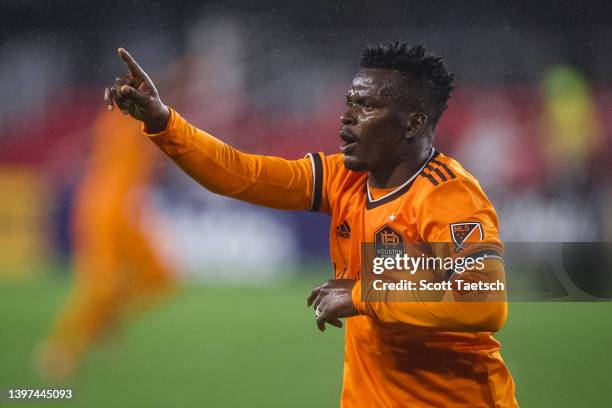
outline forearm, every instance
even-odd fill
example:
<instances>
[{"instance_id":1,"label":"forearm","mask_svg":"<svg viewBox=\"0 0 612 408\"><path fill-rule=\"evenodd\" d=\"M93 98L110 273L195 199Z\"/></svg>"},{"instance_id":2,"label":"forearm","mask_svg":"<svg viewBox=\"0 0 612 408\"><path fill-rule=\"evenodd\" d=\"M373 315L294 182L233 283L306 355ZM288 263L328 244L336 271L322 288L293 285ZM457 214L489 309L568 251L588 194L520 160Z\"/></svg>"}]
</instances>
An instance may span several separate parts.
<instances>
[{"instance_id":1,"label":"forearm","mask_svg":"<svg viewBox=\"0 0 612 408\"><path fill-rule=\"evenodd\" d=\"M402 323L445 331L481 331L494 332L500 330L507 318L507 306L505 290L490 292L462 292L456 290L458 283L454 280L450 282L453 289L444 291L430 291L408 290L397 293L388 291L385 295L385 301L369 301L362 298L362 282L358 281L353 290L353 302L360 313L381 321L393 323ZM497 260L487 260L485 270L474 273L466 273L457 278L465 281L502 282L505 287L505 274L503 268L503 263ZM416 285L421 278L411 279Z\"/></svg>"},{"instance_id":2,"label":"forearm","mask_svg":"<svg viewBox=\"0 0 612 408\"><path fill-rule=\"evenodd\" d=\"M282 158L245 154L191 125L177 113L172 111L166 129L160 133L149 135L154 143L189 175L203 186L212 192L260 205L276 208L301 210L310 208L312 185L312 169L308 159L291 161Z\"/></svg>"}]
</instances>

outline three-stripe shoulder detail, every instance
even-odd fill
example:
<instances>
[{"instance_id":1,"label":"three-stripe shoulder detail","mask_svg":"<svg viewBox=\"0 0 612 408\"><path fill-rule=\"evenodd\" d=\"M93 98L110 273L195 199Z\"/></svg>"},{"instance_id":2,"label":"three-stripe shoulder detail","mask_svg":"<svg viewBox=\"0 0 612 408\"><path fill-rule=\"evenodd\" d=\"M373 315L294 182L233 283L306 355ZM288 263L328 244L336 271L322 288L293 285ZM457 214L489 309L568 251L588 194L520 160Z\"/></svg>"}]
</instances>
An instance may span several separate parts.
<instances>
[{"instance_id":1,"label":"three-stripe shoulder detail","mask_svg":"<svg viewBox=\"0 0 612 408\"><path fill-rule=\"evenodd\" d=\"M435 186L439 185L439 184L457 177L453 171L444 163L436 159L435 155L427 164L423 170L420 175L426 179Z\"/></svg>"}]
</instances>

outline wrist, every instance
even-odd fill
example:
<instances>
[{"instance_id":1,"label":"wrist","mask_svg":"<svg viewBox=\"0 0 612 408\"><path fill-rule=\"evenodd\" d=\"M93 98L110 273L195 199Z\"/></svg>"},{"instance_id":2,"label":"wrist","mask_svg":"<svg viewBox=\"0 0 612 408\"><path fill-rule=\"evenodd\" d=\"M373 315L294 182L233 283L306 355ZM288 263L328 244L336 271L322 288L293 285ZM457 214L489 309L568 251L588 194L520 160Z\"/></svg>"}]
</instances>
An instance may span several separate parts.
<instances>
[{"instance_id":1,"label":"wrist","mask_svg":"<svg viewBox=\"0 0 612 408\"><path fill-rule=\"evenodd\" d=\"M155 134L164 131L167 127L170 116L170 111L168 107L162 104L159 114L149 120L144 122L145 128L147 133Z\"/></svg>"},{"instance_id":2,"label":"wrist","mask_svg":"<svg viewBox=\"0 0 612 408\"><path fill-rule=\"evenodd\" d=\"M354 285L352 291L352 303L359 315L367 315L367 310L366 303L362 301L361 296L361 280L357 280Z\"/></svg>"}]
</instances>

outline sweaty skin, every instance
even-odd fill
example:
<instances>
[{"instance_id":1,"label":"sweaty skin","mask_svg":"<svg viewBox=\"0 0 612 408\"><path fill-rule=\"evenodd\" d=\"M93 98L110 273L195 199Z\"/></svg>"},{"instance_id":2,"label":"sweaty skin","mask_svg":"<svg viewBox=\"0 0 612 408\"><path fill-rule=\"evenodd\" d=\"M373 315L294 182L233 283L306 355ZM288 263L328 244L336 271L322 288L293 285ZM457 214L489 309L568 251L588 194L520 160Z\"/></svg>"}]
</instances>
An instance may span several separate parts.
<instances>
[{"instance_id":1,"label":"sweaty skin","mask_svg":"<svg viewBox=\"0 0 612 408\"><path fill-rule=\"evenodd\" d=\"M433 132L433 128L424 112L407 109L401 98L396 97L407 85L408 81L395 71L386 69L361 69L356 75L346 96L347 108L341 119L341 137L346 141L356 141L355 145L348 149L343 149L345 166L352 171L368 171L370 184L377 188L390 188L400 185L414 173L429 154Z\"/></svg>"}]
</instances>

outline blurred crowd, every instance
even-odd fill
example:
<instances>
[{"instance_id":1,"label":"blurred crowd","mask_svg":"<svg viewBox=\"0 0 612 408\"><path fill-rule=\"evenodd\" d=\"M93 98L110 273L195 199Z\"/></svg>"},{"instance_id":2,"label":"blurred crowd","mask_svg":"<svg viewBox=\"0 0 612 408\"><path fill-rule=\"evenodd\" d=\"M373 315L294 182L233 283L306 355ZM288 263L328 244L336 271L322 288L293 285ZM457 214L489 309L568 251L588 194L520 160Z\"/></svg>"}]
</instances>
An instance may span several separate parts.
<instances>
[{"instance_id":1,"label":"blurred crowd","mask_svg":"<svg viewBox=\"0 0 612 408\"><path fill-rule=\"evenodd\" d=\"M550 41L542 38L541 56L529 50L513 61L506 50L477 60L477 51L465 45L466 58L460 57L462 45L449 41L458 31L392 30L386 36L381 26L372 32L382 36L351 36L351 30L338 30L338 43L301 42L298 37L282 40L283 25L268 17L252 14L238 18L219 15L200 19L183 31L180 47L163 38L164 32L139 30L90 52L92 56L105 55L100 61L91 58L84 68L82 56L73 58L63 42L51 37L44 39L25 34L4 44L0 51L10 63L0 66L0 76L5 102L0 107L0 184L10 198L0 205L2 242L17 261L66 257L74 250L74 210L95 154L94 135L101 122L121 113L104 111L103 89L125 70L114 53L117 46L128 48L158 84L163 100L196 125L244 151L298 158L311 151L338 152L337 130L344 103L344 94L358 65L361 49L367 42L395 35L408 41L423 42L447 58L450 70L457 72L458 87L436 132L438 149L456 158L479 179L500 213L502 238L507 241L606 241L612 239L612 191L609 143L612 136L612 121L606 113L612 111L612 88L589 78L582 67L575 66L544 47ZM269 211L208 194L174 168L168 160L158 156L151 162L153 176L131 183L132 194L122 192L127 207L132 196L145 194L136 216L153 243L185 275L238 279L250 265L257 264L267 277L280 276L290 262L326 262L326 217ZM104 158L108 171L118 171L121 156L140 154L127 139L143 137L136 131L118 138L110 134L106 143L115 145ZM502 29L484 28L480 30L492 35L495 41L509 34ZM514 37L518 45L534 41L523 30ZM472 30L463 29L464 38L484 40ZM96 180L89 178L91 192L96 190ZM95 72L89 78L82 70Z\"/></svg>"}]
</instances>

